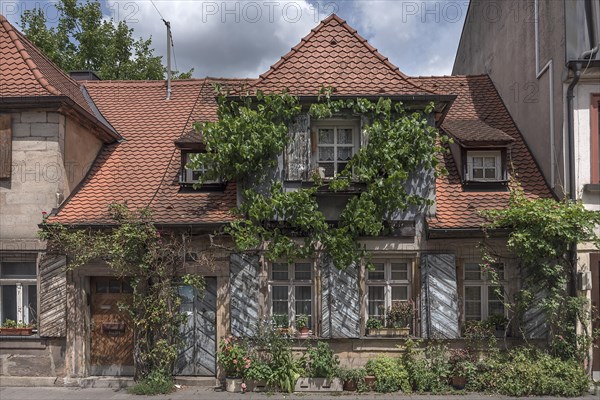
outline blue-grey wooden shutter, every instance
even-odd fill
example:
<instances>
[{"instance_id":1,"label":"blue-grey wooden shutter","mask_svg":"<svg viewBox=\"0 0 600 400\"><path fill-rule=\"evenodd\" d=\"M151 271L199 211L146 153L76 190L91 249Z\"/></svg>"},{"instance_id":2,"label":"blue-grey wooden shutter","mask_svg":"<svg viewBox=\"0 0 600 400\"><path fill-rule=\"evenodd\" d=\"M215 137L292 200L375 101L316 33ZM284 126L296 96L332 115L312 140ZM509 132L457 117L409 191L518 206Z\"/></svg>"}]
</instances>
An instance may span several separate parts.
<instances>
[{"instance_id":1,"label":"blue-grey wooden shutter","mask_svg":"<svg viewBox=\"0 0 600 400\"><path fill-rule=\"evenodd\" d=\"M230 312L231 332L234 336L241 337L254 336L259 319L259 262L257 256L233 253L230 257Z\"/></svg>"},{"instance_id":2,"label":"blue-grey wooden shutter","mask_svg":"<svg viewBox=\"0 0 600 400\"><path fill-rule=\"evenodd\" d=\"M548 334L549 329L546 318L545 312L539 306L540 302L546 294L546 290L542 290L535 293L532 305L523 313L523 320L524 334L527 339L546 339Z\"/></svg>"},{"instance_id":3,"label":"blue-grey wooden shutter","mask_svg":"<svg viewBox=\"0 0 600 400\"><path fill-rule=\"evenodd\" d=\"M286 180L296 181L307 180L309 176L310 166L310 119L308 114L300 114L290 126L289 129L290 141L286 147L285 151L286 175Z\"/></svg>"},{"instance_id":4,"label":"blue-grey wooden shutter","mask_svg":"<svg viewBox=\"0 0 600 400\"><path fill-rule=\"evenodd\" d=\"M46 254L41 257L39 266L40 284L39 302L40 302L38 327L39 325L39 335L43 337L66 337L66 275L65 268L67 263L66 256L53 254Z\"/></svg>"},{"instance_id":5,"label":"blue-grey wooden shutter","mask_svg":"<svg viewBox=\"0 0 600 400\"><path fill-rule=\"evenodd\" d=\"M458 310L458 296L456 275L455 256L451 254L424 254L421 259L421 320L422 336L426 338L447 339L460 337Z\"/></svg>"},{"instance_id":6,"label":"blue-grey wooden shutter","mask_svg":"<svg viewBox=\"0 0 600 400\"><path fill-rule=\"evenodd\" d=\"M359 287L359 278L358 267L354 264L343 270L336 268L331 261L326 263L321 272L322 306L322 317L321 336L335 338L358 338L360 334Z\"/></svg>"}]
</instances>

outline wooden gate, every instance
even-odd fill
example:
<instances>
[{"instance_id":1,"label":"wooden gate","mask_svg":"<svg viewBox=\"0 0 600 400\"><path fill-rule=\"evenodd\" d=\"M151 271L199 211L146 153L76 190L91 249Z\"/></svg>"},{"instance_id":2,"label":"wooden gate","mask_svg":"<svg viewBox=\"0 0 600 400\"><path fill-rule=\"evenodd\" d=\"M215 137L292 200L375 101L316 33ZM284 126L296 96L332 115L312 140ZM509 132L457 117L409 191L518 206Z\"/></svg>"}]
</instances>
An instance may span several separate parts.
<instances>
[{"instance_id":1,"label":"wooden gate","mask_svg":"<svg viewBox=\"0 0 600 400\"><path fill-rule=\"evenodd\" d=\"M127 312L119 310L119 303L131 302L132 290L127 280L108 277L92 277L90 282L91 288L91 325L90 362L92 375L133 375L133 327L131 319Z\"/></svg>"},{"instance_id":2,"label":"wooden gate","mask_svg":"<svg viewBox=\"0 0 600 400\"><path fill-rule=\"evenodd\" d=\"M174 374L186 376L216 376L216 309L217 283L214 277L205 278L206 287L201 298L192 286L180 286L178 290L182 300L181 311L188 315L187 321L182 325L181 333L184 344L175 365Z\"/></svg>"}]
</instances>

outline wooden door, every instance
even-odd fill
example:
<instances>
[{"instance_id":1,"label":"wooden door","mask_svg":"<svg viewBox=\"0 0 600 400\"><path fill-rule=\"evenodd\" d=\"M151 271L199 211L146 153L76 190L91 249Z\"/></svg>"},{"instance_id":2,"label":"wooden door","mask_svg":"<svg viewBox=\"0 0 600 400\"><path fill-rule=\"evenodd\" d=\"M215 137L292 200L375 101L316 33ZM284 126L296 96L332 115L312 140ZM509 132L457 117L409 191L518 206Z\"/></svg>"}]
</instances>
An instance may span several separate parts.
<instances>
[{"instance_id":1,"label":"wooden door","mask_svg":"<svg viewBox=\"0 0 600 400\"><path fill-rule=\"evenodd\" d=\"M119 303L131 302L132 290L127 280L107 277L92 277L91 282L91 332L90 355L91 372L95 375L128 375L133 373L133 325L130 317L127 312L119 309Z\"/></svg>"},{"instance_id":2,"label":"wooden door","mask_svg":"<svg viewBox=\"0 0 600 400\"><path fill-rule=\"evenodd\" d=\"M177 289L182 300L181 311L187 315L187 319L181 328L181 333L184 344L175 365L174 374L188 376L216 376L216 295L217 283L214 277L205 277L206 288L200 296L192 286L181 286Z\"/></svg>"}]
</instances>

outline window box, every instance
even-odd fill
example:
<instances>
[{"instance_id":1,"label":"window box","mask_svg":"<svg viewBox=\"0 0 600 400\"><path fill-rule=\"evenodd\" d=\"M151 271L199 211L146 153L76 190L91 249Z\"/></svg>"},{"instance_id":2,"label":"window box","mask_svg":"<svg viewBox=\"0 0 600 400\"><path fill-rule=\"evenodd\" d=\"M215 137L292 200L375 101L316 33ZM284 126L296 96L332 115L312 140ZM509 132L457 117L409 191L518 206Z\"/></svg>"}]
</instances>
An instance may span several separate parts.
<instances>
[{"instance_id":1,"label":"window box","mask_svg":"<svg viewBox=\"0 0 600 400\"><path fill-rule=\"evenodd\" d=\"M405 337L409 336L410 332L409 326L404 328L390 328L368 329L368 336L387 337Z\"/></svg>"},{"instance_id":2,"label":"window box","mask_svg":"<svg viewBox=\"0 0 600 400\"><path fill-rule=\"evenodd\" d=\"M341 392L343 389L343 384L340 378L306 378L302 377L297 380L294 390L296 392Z\"/></svg>"},{"instance_id":3,"label":"window box","mask_svg":"<svg viewBox=\"0 0 600 400\"><path fill-rule=\"evenodd\" d=\"M31 327L27 327L25 328L0 328L0 336L29 336L33 335L33 328Z\"/></svg>"}]
</instances>

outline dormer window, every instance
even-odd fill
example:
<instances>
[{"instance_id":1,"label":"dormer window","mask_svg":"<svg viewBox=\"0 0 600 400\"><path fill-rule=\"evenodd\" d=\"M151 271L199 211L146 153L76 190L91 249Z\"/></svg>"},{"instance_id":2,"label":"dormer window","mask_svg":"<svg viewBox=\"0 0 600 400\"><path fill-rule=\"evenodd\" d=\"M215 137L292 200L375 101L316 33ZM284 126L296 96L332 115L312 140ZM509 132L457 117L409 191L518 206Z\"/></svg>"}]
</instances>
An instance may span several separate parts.
<instances>
[{"instance_id":1,"label":"dormer window","mask_svg":"<svg viewBox=\"0 0 600 400\"><path fill-rule=\"evenodd\" d=\"M186 186L190 187L195 184L199 184L202 180L202 177L206 174L207 170L205 166L198 168L194 169L188 168L191 161L191 157L199 153L184 152L182 155L182 165L180 178L180 182L182 186ZM218 186L222 186L222 182L219 178L219 180L206 180L202 183L202 187Z\"/></svg>"},{"instance_id":2,"label":"dormer window","mask_svg":"<svg viewBox=\"0 0 600 400\"><path fill-rule=\"evenodd\" d=\"M331 121L332 122L320 123L313 128L313 143L315 166L320 169L321 175L325 178L332 178L343 171L352 157L355 155L359 148L359 130L357 125L350 121L341 121L337 122Z\"/></svg>"},{"instance_id":3,"label":"dormer window","mask_svg":"<svg viewBox=\"0 0 600 400\"><path fill-rule=\"evenodd\" d=\"M501 151L467 151L466 181L494 182L503 180L504 175L502 167Z\"/></svg>"}]
</instances>

